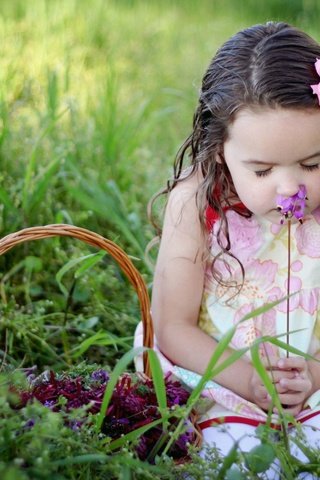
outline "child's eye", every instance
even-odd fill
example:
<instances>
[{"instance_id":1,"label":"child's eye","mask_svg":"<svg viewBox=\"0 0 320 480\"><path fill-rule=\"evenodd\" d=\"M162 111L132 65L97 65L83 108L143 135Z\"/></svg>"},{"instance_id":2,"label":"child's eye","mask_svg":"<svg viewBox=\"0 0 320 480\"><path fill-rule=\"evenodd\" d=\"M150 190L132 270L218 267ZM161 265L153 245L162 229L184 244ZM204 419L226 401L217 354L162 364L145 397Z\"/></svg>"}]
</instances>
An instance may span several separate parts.
<instances>
[{"instance_id":1,"label":"child's eye","mask_svg":"<svg viewBox=\"0 0 320 480\"><path fill-rule=\"evenodd\" d=\"M308 165L304 165L302 164L301 166L304 170L311 171L319 169L319 164Z\"/></svg>"},{"instance_id":2,"label":"child's eye","mask_svg":"<svg viewBox=\"0 0 320 480\"><path fill-rule=\"evenodd\" d=\"M257 177L264 177L270 174L271 172L271 168L268 169L259 171L256 171L254 172Z\"/></svg>"}]
</instances>

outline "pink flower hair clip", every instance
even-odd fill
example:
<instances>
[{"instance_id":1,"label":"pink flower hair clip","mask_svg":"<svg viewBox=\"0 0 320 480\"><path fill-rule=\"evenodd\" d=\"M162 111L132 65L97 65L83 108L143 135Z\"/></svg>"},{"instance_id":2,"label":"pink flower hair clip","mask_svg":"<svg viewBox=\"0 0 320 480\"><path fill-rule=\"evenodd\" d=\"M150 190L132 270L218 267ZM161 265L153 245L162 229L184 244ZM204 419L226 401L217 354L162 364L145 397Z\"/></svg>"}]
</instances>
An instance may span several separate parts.
<instances>
[{"instance_id":1,"label":"pink flower hair clip","mask_svg":"<svg viewBox=\"0 0 320 480\"><path fill-rule=\"evenodd\" d=\"M298 192L294 195L289 197L285 197L279 194L276 199L277 206L277 210L281 213L282 217L281 218L280 223L283 224L285 220L290 219L294 217L299 220L300 223L302 223L307 199L306 193L306 189L305 185L300 185Z\"/></svg>"},{"instance_id":2,"label":"pink flower hair clip","mask_svg":"<svg viewBox=\"0 0 320 480\"><path fill-rule=\"evenodd\" d=\"M318 96L319 106L320 104L320 81L318 84L310 85L310 86L312 89L313 94L317 95ZM315 68L318 75L320 78L320 59L317 58L317 60L314 65L315 65Z\"/></svg>"}]
</instances>

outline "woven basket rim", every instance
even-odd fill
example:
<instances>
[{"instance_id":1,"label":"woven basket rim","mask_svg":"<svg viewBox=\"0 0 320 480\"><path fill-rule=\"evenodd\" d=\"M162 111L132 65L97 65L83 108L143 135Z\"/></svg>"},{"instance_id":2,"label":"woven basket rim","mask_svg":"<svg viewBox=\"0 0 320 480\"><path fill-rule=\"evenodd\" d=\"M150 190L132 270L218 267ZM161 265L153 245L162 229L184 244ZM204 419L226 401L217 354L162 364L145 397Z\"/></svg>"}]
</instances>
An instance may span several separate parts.
<instances>
[{"instance_id":1,"label":"woven basket rim","mask_svg":"<svg viewBox=\"0 0 320 480\"><path fill-rule=\"evenodd\" d=\"M0 239L0 255L3 255L17 245L25 242L50 238L58 236L65 237L71 237L81 241L99 249L104 250L115 260L135 290L139 300L141 317L143 325L143 346L147 348L153 348L154 342L154 333L150 307L150 301L148 291L144 279L127 254L119 245L97 233L87 229L73 225L67 224L49 224L49 225L29 227L9 234ZM147 351L144 354L144 371L149 377L151 372L147 355Z\"/></svg>"}]
</instances>

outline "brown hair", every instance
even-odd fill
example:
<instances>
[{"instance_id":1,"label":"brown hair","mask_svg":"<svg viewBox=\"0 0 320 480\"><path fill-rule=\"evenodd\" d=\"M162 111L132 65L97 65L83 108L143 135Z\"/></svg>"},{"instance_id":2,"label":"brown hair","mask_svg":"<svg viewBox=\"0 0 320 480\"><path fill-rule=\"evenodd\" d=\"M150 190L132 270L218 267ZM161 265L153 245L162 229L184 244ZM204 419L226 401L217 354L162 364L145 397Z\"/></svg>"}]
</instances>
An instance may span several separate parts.
<instances>
[{"instance_id":1,"label":"brown hair","mask_svg":"<svg viewBox=\"0 0 320 480\"><path fill-rule=\"evenodd\" d=\"M221 219L221 226L217 239L222 251L229 254L230 246L227 220L224 207L237 208L230 205L230 200L237 195L227 167L223 159L223 146L228 134L228 127L240 110L248 107L263 106L271 108L281 107L298 109L319 108L317 96L313 95L310 85L320 82L314 66L316 58L320 58L320 45L308 35L294 27L282 22L269 22L265 24L256 25L239 32L232 37L220 48L211 62L203 78L198 105L193 120L193 130L180 149L175 160L173 178L161 193L168 193L180 182L185 179L186 158L191 163L190 176L200 167L204 179L198 188L197 199L201 224L205 228L207 206L211 207ZM250 216L251 212L241 210L240 214ZM221 241L222 236L228 240L224 246ZM217 280L221 280L215 271ZM218 156L223 161L217 162Z\"/></svg>"}]
</instances>

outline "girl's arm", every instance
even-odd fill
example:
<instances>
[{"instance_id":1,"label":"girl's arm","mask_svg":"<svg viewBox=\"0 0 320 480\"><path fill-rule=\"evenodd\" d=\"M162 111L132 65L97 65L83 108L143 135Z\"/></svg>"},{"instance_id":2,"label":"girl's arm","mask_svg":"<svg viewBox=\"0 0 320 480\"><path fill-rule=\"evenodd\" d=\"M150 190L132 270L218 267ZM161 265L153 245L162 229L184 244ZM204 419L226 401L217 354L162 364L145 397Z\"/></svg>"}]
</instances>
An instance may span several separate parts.
<instances>
[{"instance_id":1,"label":"girl's arm","mask_svg":"<svg viewBox=\"0 0 320 480\"><path fill-rule=\"evenodd\" d=\"M152 311L156 336L160 349L173 363L198 373L203 374L212 355L217 345L216 341L200 329L197 325L204 284L204 257L206 253L206 237L201 228L198 210L196 204L196 192L200 178L195 174L176 186L170 194L166 211L160 248L154 278L152 301ZM250 400L256 401L251 382L253 371L251 364L244 360L240 359L217 376L214 380L242 396ZM222 359L228 358L230 351L226 351Z\"/></svg>"}]
</instances>

